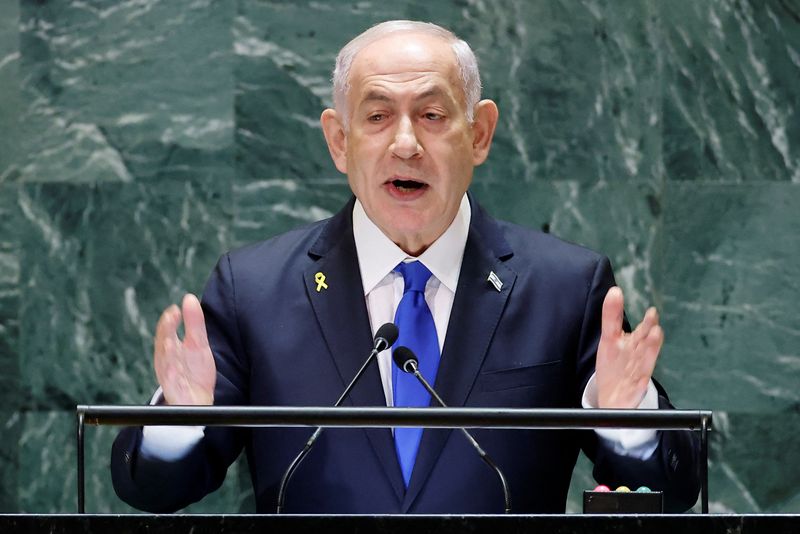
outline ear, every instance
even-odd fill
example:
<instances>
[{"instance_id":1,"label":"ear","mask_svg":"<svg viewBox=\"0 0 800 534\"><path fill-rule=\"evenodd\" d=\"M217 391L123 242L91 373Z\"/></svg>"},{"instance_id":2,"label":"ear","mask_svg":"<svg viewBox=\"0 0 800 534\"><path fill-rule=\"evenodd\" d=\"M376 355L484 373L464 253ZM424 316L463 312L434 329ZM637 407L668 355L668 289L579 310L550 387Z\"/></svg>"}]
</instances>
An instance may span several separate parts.
<instances>
[{"instance_id":1,"label":"ear","mask_svg":"<svg viewBox=\"0 0 800 534\"><path fill-rule=\"evenodd\" d=\"M323 132L330 154L335 165L338 170L346 175L347 172L347 159L346 155L347 143L347 138L339 114L333 109L328 108L324 110L321 116L320 121Z\"/></svg>"},{"instance_id":2,"label":"ear","mask_svg":"<svg viewBox=\"0 0 800 534\"><path fill-rule=\"evenodd\" d=\"M492 100L484 99L479 102L475 107L474 114L474 120L472 125L473 135L473 165L477 166L482 164L488 157L499 114L497 106Z\"/></svg>"}]
</instances>

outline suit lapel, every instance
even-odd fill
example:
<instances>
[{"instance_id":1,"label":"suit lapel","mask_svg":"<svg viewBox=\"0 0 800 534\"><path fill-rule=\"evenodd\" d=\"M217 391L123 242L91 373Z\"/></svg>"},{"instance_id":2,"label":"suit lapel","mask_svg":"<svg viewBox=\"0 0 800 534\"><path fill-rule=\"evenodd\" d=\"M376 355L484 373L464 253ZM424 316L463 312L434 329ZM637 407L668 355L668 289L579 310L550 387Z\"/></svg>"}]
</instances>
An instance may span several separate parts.
<instances>
[{"instance_id":1,"label":"suit lapel","mask_svg":"<svg viewBox=\"0 0 800 534\"><path fill-rule=\"evenodd\" d=\"M502 262L512 254L495 221L484 214L476 202L472 201L472 220L439 368L434 388L448 405L454 407L463 406L474 384L516 279L516 274ZM450 434L450 430L424 431L410 484L403 502L402 512L408 511L421 490L435 465ZM494 272L503 284L499 291L488 280L490 272Z\"/></svg>"},{"instance_id":2,"label":"suit lapel","mask_svg":"<svg viewBox=\"0 0 800 534\"><path fill-rule=\"evenodd\" d=\"M367 357L372 346L371 330L365 302L352 229L352 201L342 211L329 221L315 244L311 248L308 254L319 259L303 273L307 294L325 340L341 379L341 392L352 379ZM362 429L366 434L399 500L403 499L404 487L390 428ZM373 361L345 401L344 405L367 406L386 406L377 360ZM320 285L322 275L326 287Z\"/></svg>"}]
</instances>

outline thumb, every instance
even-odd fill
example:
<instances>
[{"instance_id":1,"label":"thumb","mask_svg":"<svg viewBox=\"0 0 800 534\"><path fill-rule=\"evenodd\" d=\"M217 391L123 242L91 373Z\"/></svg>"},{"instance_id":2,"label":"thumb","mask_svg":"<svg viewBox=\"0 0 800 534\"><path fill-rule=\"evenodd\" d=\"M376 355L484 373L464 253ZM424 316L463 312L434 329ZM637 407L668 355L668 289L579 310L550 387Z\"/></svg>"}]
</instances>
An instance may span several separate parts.
<instances>
[{"instance_id":1,"label":"thumb","mask_svg":"<svg viewBox=\"0 0 800 534\"><path fill-rule=\"evenodd\" d=\"M186 294L183 299L182 304L182 310L185 332L184 341L196 346L208 345L208 341L204 317L201 305L197 297L192 294Z\"/></svg>"}]
</instances>

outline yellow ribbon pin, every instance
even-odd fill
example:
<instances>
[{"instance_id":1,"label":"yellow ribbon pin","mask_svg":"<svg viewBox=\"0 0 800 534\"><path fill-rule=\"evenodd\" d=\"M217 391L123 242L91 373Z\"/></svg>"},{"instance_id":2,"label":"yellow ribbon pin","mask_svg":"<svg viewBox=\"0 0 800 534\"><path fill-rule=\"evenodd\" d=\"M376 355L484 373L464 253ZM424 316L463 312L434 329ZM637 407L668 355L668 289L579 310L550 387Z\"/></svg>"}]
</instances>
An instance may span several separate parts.
<instances>
[{"instance_id":1,"label":"yellow ribbon pin","mask_svg":"<svg viewBox=\"0 0 800 534\"><path fill-rule=\"evenodd\" d=\"M322 272L317 272L315 275L314 279L317 284L316 291L319 292L323 289L327 289L329 287L328 286L325 282L326 277L325 276Z\"/></svg>"}]
</instances>

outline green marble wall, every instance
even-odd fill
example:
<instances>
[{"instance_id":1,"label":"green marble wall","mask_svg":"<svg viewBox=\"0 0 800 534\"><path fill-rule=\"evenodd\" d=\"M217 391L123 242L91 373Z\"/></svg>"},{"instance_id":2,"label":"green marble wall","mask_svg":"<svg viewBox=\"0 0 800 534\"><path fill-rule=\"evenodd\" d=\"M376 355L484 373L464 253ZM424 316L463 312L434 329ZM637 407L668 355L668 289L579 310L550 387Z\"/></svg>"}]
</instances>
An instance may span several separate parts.
<instances>
[{"instance_id":1,"label":"green marble wall","mask_svg":"<svg viewBox=\"0 0 800 534\"><path fill-rule=\"evenodd\" d=\"M305 2L245 0L0 1L0 408L0 510L7 512L69 512L75 509L74 405L81 403L143 403L155 385L149 355L157 313L185 291L197 291L222 251L333 213L350 193L330 163L316 119L330 100L328 79L335 52L352 36L377 21L393 18L428 19L448 26L472 43L481 61L486 95L498 101L502 117L491 159L477 174L473 190L493 214L551 232L608 253L627 295L629 314L637 320L650 302L659 306L668 338L657 371L678 406L716 410L710 473L713 511L800 513L800 495L794 483L800 471L800 321L794 307L800 299L800 7L796 0L480 1ZM88 429L87 507L94 512L128 512L112 493L107 466L113 428ZM221 492L190 509L196 512L251 511L252 497L243 465L235 466ZM578 510L577 491L591 485L585 460L575 474L570 510Z\"/></svg>"}]
</instances>

